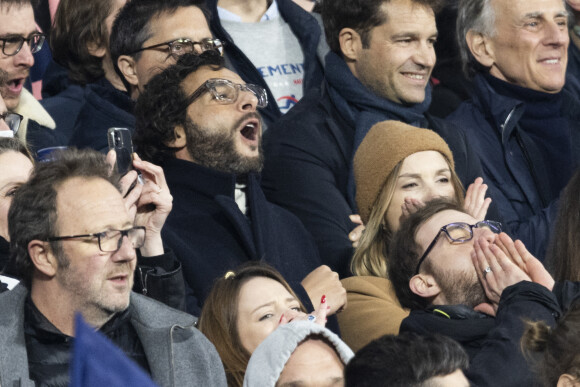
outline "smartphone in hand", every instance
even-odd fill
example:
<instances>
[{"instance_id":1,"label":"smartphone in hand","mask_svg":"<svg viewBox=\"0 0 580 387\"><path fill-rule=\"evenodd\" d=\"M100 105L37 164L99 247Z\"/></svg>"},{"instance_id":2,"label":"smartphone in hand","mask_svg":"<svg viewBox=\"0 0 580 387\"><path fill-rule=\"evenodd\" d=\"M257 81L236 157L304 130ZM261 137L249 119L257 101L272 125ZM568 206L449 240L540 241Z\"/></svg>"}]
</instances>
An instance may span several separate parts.
<instances>
[{"instance_id":1,"label":"smartphone in hand","mask_svg":"<svg viewBox=\"0 0 580 387\"><path fill-rule=\"evenodd\" d=\"M108 129L108 140L109 150L115 150L116 158L115 167L120 176L124 176L128 172L133 169L133 148L130 129L126 128L121 128L113 127Z\"/></svg>"}]
</instances>

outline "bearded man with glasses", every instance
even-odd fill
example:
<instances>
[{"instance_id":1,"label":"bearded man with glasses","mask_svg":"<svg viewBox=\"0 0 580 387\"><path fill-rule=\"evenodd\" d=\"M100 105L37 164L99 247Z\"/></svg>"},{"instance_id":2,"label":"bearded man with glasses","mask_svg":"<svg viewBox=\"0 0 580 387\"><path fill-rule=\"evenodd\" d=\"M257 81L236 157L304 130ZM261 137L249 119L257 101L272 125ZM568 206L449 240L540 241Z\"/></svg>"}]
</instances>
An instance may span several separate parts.
<instances>
[{"instance_id":1,"label":"bearded man with glasses","mask_svg":"<svg viewBox=\"0 0 580 387\"><path fill-rule=\"evenodd\" d=\"M500 223L488 220L478 222L459 206L436 198L404 220L395 234L387 256L388 273L401 305L411 310L410 315L401 323L400 332L410 331L421 334L436 333L451 337L460 343L469 355L470 365L465 373L471 384L479 386L525 386L536 385L534 375L520 349L520 341L524 326L523 320L537 321L541 320L553 326L579 294L580 284L572 283L556 284L541 262L531 255L521 241L514 241L504 232Z\"/></svg>"},{"instance_id":2,"label":"bearded man with glasses","mask_svg":"<svg viewBox=\"0 0 580 387\"><path fill-rule=\"evenodd\" d=\"M28 90L23 87L29 75L30 69L34 64L33 54L41 50L46 37L37 31L33 9L30 0L0 0L0 70L6 73L6 80L0 87L0 91L8 112L9 116L3 117L6 122L10 122L13 135L16 131L18 136L23 142L27 142L32 151L36 150L36 145L47 141L51 144L56 124L52 118ZM3 116L6 112L0 111Z\"/></svg>"},{"instance_id":3,"label":"bearded man with glasses","mask_svg":"<svg viewBox=\"0 0 580 387\"><path fill-rule=\"evenodd\" d=\"M149 163L135 160L135 167L141 170L146 183L134 187L124 198L117 186L119 182L117 174L110 175L104 156L93 151L68 150L60 153L54 162L38 163L29 181L22 185L15 194L9 213L9 229L12 257L23 283L0 296L0 304L8 311L0 316L0 345L8 356L0 356L0 377L3 385L69 385L70 350L73 342L75 313L80 313L88 323L109 337L125 354L136 362L159 386L226 386L225 375L218 354L209 342L195 327L194 317L132 292L135 267L146 260L167 258L160 235L160 231L171 208L171 198L161 169Z\"/></svg>"},{"instance_id":4,"label":"bearded man with glasses","mask_svg":"<svg viewBox=\"0 0 580 387\"><path fill-rule=\"evenodd\" d=\"M188 54L181 57L177 63L151 79L136 105L136 128L134 141L144 158L162 166L174 199L174 206L163 232L165 241L176 253L183 266L185 279L195 297L188 306L193 313L200 310L215 280L245 262L256 260L267 262L281 272L310 311L325 294L331 315L346 303L346 294L336 274L325 266L321 266L317 250L313 240L296 217L279 207L267 201L260 186L260 173L263 162L261 143L263 123L259 112L269 104L266 92L261 86L245 83L239 75L225 68L223 58L216 51L207 51L199 55ZM331 316L329 324L335 321Z\"/></svg>"}]
</instances>

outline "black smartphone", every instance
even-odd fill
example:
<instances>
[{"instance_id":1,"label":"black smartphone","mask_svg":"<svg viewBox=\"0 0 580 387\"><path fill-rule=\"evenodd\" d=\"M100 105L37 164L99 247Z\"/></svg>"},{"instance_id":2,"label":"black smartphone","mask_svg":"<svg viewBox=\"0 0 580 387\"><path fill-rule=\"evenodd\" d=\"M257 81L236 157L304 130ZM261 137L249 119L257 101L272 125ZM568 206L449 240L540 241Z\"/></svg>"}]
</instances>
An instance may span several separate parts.
<instances>
[{"instance_id":1,"label":"black smartphone","mask_svg":"<svg viewBox=\"0 0 580 387\"><path fill-rule=\"evenodd\" d=\"M120 176L124 176L128 172L133 169L133 148L130 129L126 128L121 128L113 127L108 129L108 144L110 150L115 150L116 156L116 163L115 167Z\"/></svg>"}]
</instances>

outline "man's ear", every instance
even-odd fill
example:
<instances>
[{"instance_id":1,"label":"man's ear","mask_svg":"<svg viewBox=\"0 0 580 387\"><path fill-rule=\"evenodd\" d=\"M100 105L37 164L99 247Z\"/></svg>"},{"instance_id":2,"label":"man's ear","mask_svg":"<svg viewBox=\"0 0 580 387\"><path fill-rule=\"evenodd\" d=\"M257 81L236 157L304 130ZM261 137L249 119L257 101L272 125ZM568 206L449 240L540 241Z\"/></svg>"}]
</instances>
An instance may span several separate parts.
<instances>
[{"instance_id":1,"label":"man's ear","mask_svg":"<svg viewBox=\"0 0 580 387\"><path fill-rule=\"evenodd\" d=\"M472 54L477 61L482 65L489 68L495 63L495 57L494 52L493 45L489 37L473 30L468 30L466 37L466 41L469 48Z\"/></svg>"},{"instance_id":2,"label":"man's ear","mask_svg":"<svg viewBox=\"0 0 580 387\"><path fill-rule=\"evenodd\" d=\"M192 158L187 147L187 140L184 127L182 125L178 125L174 130L174 139L168 145L169 147L176 148L175 157L178 159L195 162Z\"/></svg>"},{"instance_id":3,"label":"man's ear","mask_svg":"<svg viewBox=\"0 0 580 387\"><path fill-rule=\"evenodd\" d=\"M428 274L417 274L411 278L409 282L409 286L412 292L420 297L430 299L434 298L440 294L441 290L439 286L432 275Z\"/></svg>"},{"instance_id":4,"label":"man's ear","mask_svg":"<svg viewBox=\"0 0 580 387\"><path fill-rule=\"evenodd\" d=\"M562 374L559 378L556 387L573 387L577 385L576 382L576 378L569 374Z\"/></svg>"},{"instance_id":5,"label":"man's ear","mask_svg":"<svg viewBox=\"0 0 580 387\"><path fill-rule=\"evenodd\" d=\"M31 259L36 269L45 275L49 277L53 277L56 273L58 267L58 263L56 258L53 253L49 242L42 241L38 240L32 240L28 245L28 252Z\"/></svg>"},{"instance_id":6,"label":"man's ear","mask_svg":"<svg viewBox=\"0 0 580 387\"><path fill-rule=\"evenodd\" d=\"M107 49L106 51L106 46L97 42L92 41L87 43L87 49L90 55L100 58L102 58L106 55Z\"/></svg>"},{"instance_id":7,"label":"man's ear","mask_svg":"<svg viewBox=\"0 0 580 387\"><path fill-rule=\"evenodd\" d=\"M358 32L353 29L349 28L343 28L339 34L339 38L340 48L343 55L346 61L356 61L359 55L360 50L362 50L362 41L360 36Z\"/></svg>"},{"instance_id":8,"label":"man's ear","mask_svg":"<svg viewBox=\"0 0 580 387\"><path fill-rule=\"evenodd\" d=\"M121 72L128 83L134 86L138 86L138 78L136 72L136 64L134 58L130 56L126 55L122 55L117 59L117 64Z\"/></svg>"},{"instance_id":9,"label":"man's ear","mask_svg":"<svg viewBox=\"0 0 580 387\"><path fill-rule=\"evenodd\" d=\"M187 143L184 127L182 125L178 125L174 130L174 140L167 145L173 148L182 148L186 147Z\"/></svg>"}]
</instances>

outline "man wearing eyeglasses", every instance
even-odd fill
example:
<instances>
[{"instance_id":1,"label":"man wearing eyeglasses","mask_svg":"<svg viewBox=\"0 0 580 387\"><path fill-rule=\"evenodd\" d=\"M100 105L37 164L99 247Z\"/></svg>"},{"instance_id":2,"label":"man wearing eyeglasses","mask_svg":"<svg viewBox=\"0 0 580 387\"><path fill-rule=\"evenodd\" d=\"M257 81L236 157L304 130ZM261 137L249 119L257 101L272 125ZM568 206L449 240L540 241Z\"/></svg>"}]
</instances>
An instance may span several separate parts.
<instances>
[{"instance_id":1,"label":"man wearing eyeglasses","mask_svg":"<svg viewBox=\"0 0 580 387\"><path fill-rule=\"evenodd\" d=\"M130 1L124 8L122 8L114 23L111 35L110 46L113 63L117 72L121 77L131 97L136 99L150 79L165 68L175 63L178 57L186 53L194 53L198 54L207 50L215 50L223 53L221 41L213 39L204 12L204 2L200 0L173 0L167 1L145 0Z\"/></svg>"},{"instance_id":2,"label":"man wearing eyeglasses","mask_svg":"<svg viewBox=\"0 0 580 387\"><path fill-rule=\"evenodd\" d=\"M87 322L107 336L144 370L161 386L226 386L225 375L218 354L206 338L196 329L193 317L145 297L131 292L137 259L136 248L145 257L159 256L164 253L160 230L171 207L171 198L160 169L145 162L136 163L146 180L142 188L136 187L128 195L142 189L138 203L128 208L116 185L119 177L110 175L104 157L96 152L67 150L54 161L38 164L31 179L20 187L13 200L9 214L9 230L13 259L24 283L0 296L0 304L7 312L0 315L0 345L7 356L0 356L0 379L3 385L68 385L71 347L75 331L73 326L75 313L80 313ZM156 210L142 211L145 204L153 205Z\"/></svg>"},{"instance_id":3,"label":"man wearing eyeglasses","mask_svg":"<svg viewBox=\"0 0 580 387\"><path fill-rule=\"evenodd\" d=\"M250 260L264 261L275 267L293 287L309 311L320 304L321 297L325 295L332 314L346 303L346 294L336 274L327 267L320 266L318 253L311 237L297 218L288 212L266 200L259 184L263 160L261 148L262 124L258 109L262 109L269 103L264 89L258 85L245 84L238 75L225 68L223 58L212 50L199 55L184 55L177 63L152 79L137 102L135 143L144 158L162 166L174 198L174 207L164 230L164 240L174 251L182 263L185 279L196 298L189 305L193 313L201 308L216 278Z\"/></svg>"},{"instance_id":4,"label":"man wearing eyeglasses","mask_svg":"<svg viewBox=\"0 0 580 387\"><path fill-rule=\"evenodd\" d=\"M142 0L132 1L128 4L123 0L108 1L92 0L81 2L74 0L64 0L60 3L52 34L54 39L50 42L58 48L55 57L74 69L68 73L73 77L94 79L85 89L83 95L84 100L72 129L68 143L79 148L89 147L104 152L108 147L105 131L110 127L134 127L133 103L149 77L175 62L176 58L187 52L202 52L208 49L219 49L222 45L211 39L211 34L198 0L176 0L164 1ZM82 36L103 36L97 41L84 42ZM89 64L99 61L102 69L94 70ZM103 21L94 20L94 13L102 16ZM88 19L80 22L77 13ZM78 62L87 57L92 59L85 59L86 65ZM82 38L70 38L71 34ZM131 76L135 70L136 78ZM100 74L95 80L95 73ZM104 30L102 24L108 26Z\"/></svg>"},{"instance_id":5,"label":"man wearing eyeglasses","mask_svg":"<svg viewBox=\"0 0 580 387\"><path fill-rule=\"evenodd\" d=\"M30 0L0 0L0 69L7 73L6 83L0 89L2 95L8 111L24 116L21 120L16 120L16 116L12 117L13 127L16 128L16 122L19 123L18 137L22 140L28 142L30 147L35 148L36 143L53 136L52 130L56 127L55 122L34 97L23 87L34 61L33 54L41 49L45 40L45 36L37 31L33 10Z\"/></svg>"},{"instance_id":6,"label":"man wearing eyeglasses","mask_svg":"<svg viewBox=\"0 0 580 387\"><path fill-rule=\"evenodd\" d=\"M523 332L523 320L537 321L542 320L552 325L579 292L570 287L573 291L563 291L561 286L555 286L552 278L540 262L528 252L521 241L514 242L502 231L501 224L491 221L478 221L469 215L459 206L437 198L404 220L395 234L387 256L389 276L401 305L411 310L410 314L401 324L400 332L411 331L422 334L437 333L451 337L461 343L470 356L470 365L466 375L473 385L490 386L533 386L533 374L520 350L519 342Z\"/></svg>"}]
</instances>

